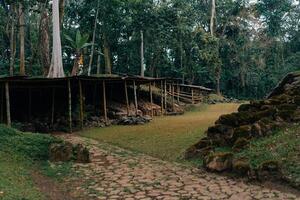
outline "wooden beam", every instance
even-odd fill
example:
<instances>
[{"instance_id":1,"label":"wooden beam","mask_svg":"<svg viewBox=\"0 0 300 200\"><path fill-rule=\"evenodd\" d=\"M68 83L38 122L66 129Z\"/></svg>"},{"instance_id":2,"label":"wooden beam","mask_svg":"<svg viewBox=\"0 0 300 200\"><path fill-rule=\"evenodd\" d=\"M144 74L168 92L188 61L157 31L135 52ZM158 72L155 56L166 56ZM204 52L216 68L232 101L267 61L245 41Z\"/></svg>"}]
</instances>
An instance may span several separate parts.
<instances>
[{"instance_id":1,"label":"wooden beam","mask_svg":"<svg viewBox=\"0 0 300 200\"><path fill-rule=\"evenodd\" d=\"M53 88L52 91L52 99L51 114L51 126L53 129L54 124L54 120L55 110L55 88Z\"/></svg>"},{"instance_id":2,"label":"wooden beam","mask_svg":"<svg viewBox=\"0 0 300 200\"><path fill-rule=\"evenodd\" d=\"M155 116L154 115L153 104L153 93L152 88L152 84L150 81L149 86L150 99L151 107L151 117Z\"/></svg>"},{"instance_id":3,"label":"wooden beam","mask_svg":"<svg viewBox=\"0 0 300 200\"><path fill-rule=\"evenodd\" d=\"M70 80L67 81L68 85L68 107L69 123L69 132L71 133L73 132L72 127L72 95L71 84Z\"/></svg>"},{"instance_id":4,"label":"wooden beam","mask_svg":"<svg viewBox=\"0 0 300 200\"><path fill-rule=\"evenodd\" d=\"M84 115L83 100L83 95L82 86L82 82L83 81L79 80L79 102L80 108L79 113L80 117L79 115L80 119L80 128L83 129L84 123L83 125L84 121Z\"/></svg>"},{"instance_id":5,"label":"wooden beam","mask_svg":"<svg viewBox=\"0 0 300 200\"><path fill-rule=\"evenodd\" d=\"M9 127L11 127L11 119L10 104L10 98L9 83L7 82L5 82L5 93L6 105L7 125Z\"/></svg>"},{"instance_id":6,"label":"wooden beam","mask_svg":"<svg viewBox=\"0 0 300 200\"><path fill-rule=\"evenodd\" d=\"M138 114L138 107L137 92L137 88L136 83L137 82L133 81L134 92L135 106L135 110L137 116Z\"/></svg>"},{"instance_id":7,"label":"wooden beam","mask_svg":"<svg viewBox=\"0 0 300 200\"><path fill-rule=\"evenodd\" d=\"M129 110L129 104L128 91L127 86L127 82L125 79L124 83L125 97L126 101L127 115L128 117L130 115Z\"/></svg>"},{"instance_id":8,"label":"wooden beam","mask_svg":"<svg viewBox=\"0 0 300 200\"><path fill-rule=\"evenodd\" d=\"M103 97L103 107L105 122L107 126L108 124L107 109L107 105L106 92L106 83L103 79L102 83Z\"/></svg>"}]
</instances>

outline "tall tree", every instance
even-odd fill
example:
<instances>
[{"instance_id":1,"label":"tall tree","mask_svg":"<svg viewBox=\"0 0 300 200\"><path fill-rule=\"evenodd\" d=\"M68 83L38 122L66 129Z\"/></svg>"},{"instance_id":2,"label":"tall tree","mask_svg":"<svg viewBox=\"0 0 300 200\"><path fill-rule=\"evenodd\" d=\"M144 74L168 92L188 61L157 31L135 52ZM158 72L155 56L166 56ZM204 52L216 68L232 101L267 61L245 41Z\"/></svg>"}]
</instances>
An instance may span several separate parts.
<instances>
[{"instance_id":1,"label":"tall tree","mask_svg":"<svg viewBox=\"0 0 300 200\"><path fill-rule=\"evenodd\" d=\"M20 48L20 75L23 76L25 75L25 18L24 11L23 2L19 2L19 30Z\"/></svg>"},{"instance_id":2,"label":"tall tree","mask_svg":"<svg viewBox=\"0 0 300 200\"><path fill-rule=\"evenodd\" d=\"M53 0L52 5L53 34L53 41L52 56L51 63L48 75L48 78L57 78L64 77L65 75L63 67L62 56L61 40L60 31L60 27L59 8L59 0Z\"/></svg>"},{"instance_id":3,"label":"tall tree","mask_svg":"<svg viewBox=\"0 0 300 200\"><path fill-rule=\"evenodd\" d=\"M51 64L50 53L49 34L49 16L47 7L47 3L46 3L42 5L42 7L40 20L39 35L39 40L41 47L40 49L41 63L44 70L44 75L47 76L49 72L49 69Z\"/></svg>"}]
</instances>

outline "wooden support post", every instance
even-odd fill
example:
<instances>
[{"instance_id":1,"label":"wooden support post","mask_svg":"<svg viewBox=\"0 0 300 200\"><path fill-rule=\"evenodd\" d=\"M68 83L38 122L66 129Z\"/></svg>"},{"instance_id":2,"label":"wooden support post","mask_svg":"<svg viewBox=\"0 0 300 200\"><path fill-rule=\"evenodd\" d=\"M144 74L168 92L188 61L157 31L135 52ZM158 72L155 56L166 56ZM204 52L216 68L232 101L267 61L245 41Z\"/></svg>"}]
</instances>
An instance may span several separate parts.
<instances>
[{"instance_id":1,"label":"wooden support post","mask_svg":"<svg viewBox=\"0 0 300 200\"><path fill-rule=\"evenodd\" d=\"M7 81L5 84L5 92L6 104L6 108L7 122L7 126L10 127L11 127L11 120L10 105L10 97L9 84Z\"/></svg>"},{"instance_id":2,"label":"wooden support post","mask_svg":"<svg viewBox=\"0 0 300 200\"><path fill-rule=\"evenodd\" d=\"M153 104L153 93L152 88L152 84L150 81L149 88L150 97L151 109L151 117L155 116L154 115Z\"/></svg>"},{"instance_id":3,"label":"wooden support post","mask_svg":"<svg viewBox=\"0 0 300 200\"><path fill-rule=\"evenodd\" d=\"M192 104L194 104L194 89L191 90L192 96Z\"/></svg>"},{"instance_id":4,"label":"wooden support post","mask_svg":"<svg viewBox=\"0 0 300 200\"><path fill-rule=\"evenodd\" d=\"M137 92L137 88L136 83L137 82L133 81L134 92L135 106L135 110L137 116L138 114L138 107Z\"/></svg>"},{"instance_id":5,"label":"wooden support post","mask_svg":"<svg viewBox=\"0 0 300 200\"><path fill-rule=\"evenodd\" d=\"M30 122L32 114L32 93L31 88L29 88L28 93L28 121Z\"/></svg>"},{"instance_id":6,"label":"wooden support post","mask_svg":"<svg viewBox=\"0 0 300 200\"><path fill-rule=\"evenodd\" d=\"M51 114L51 126L53 129L54 124L54 120L55 110L55 88L53 88L52 91L52 99Z\"/></svg>"},{"instance_id":7,"label":"wooden support post","mask_svg":"<svg viewBox=\"0 0 300 200\"><path fill-rule=\"evenodd\" d=\"M175 93L174 89L175 91L174 86L174 82L172 82L171 87L172 101L172 109L173 113L175 109Z\"/></svg>"},{"instance_id":8,"label":"wooden support post","mask_svg":"<svg viewBox=\"0 0 300 200\"><path fill-rule=\"evenodd\" d=\"M72 127L72 96L71 83L69 79L68 81L68 107L69 123L69 132L71 133L73 132Z\"/></svg>"},{"instance_id":9,"label":"wooden support post","mask_svg":"<svg viewBox=\"0 0 300 200\"><path fill-rule=\"evenodd\" d=\"M108 124L107 109L107 105L106 92L106 83L103 79L102 85L103 93L103 107L105 122L107 126Z\"/></svg>"},{"instance_id":10,"label":"wooden support post","mask_svg":"<svg viewBox=\"0 0 300 200\"><path fill-rule=\"evenodd\" d=\"M127 114L128 117L130 115L129 110L129 104L128 91L127 86L127 82L125 79L124 83L125 95L126 102Z\"/></svg>"},{"instance_id":11,"label":"wooden support post","mask_svg":"<svg viewBox=\"0 0 300 200\"><path fill-rule=\"evenodd\" d=\"M167 82L165 79L164 86L164 99L165 97L164 102L165 106L164 104L165 110L165 115L167 111Z\"/></svg>"},{"instance_id":12,"label":"wooden support post","mask_svg":"<svg viewBox=\"0 0 300 200\"><path fill-rule=\"evenodd\" d=\"M177 99L178 105L180 102L180 86L178 82L177 84Z\"/></svg>"},{"instance_id":13,"label":"wooden support post","mask_svg":"<svg viewBox=\"0 0 300 200\"><path fill-rule=\"evenodd\" d=\"M82 82L83 81L79 80L79 99L80 111L79 116L80 114L79 118L80 116L80 128L83 129L84 123L83 125L84 121L84 115L83 100L83 95L82 86Z\"/></svg>"},{"instance_id":14,"label":"wooden support post","mask_svg":"<svg viewBox=\"0 0 300 200\"><path fill-rule=\"evenodd\" d=\"M164 85L162 80L161 82L161 112L162 116L164 112Z\"/></svg>"}]
</instances>

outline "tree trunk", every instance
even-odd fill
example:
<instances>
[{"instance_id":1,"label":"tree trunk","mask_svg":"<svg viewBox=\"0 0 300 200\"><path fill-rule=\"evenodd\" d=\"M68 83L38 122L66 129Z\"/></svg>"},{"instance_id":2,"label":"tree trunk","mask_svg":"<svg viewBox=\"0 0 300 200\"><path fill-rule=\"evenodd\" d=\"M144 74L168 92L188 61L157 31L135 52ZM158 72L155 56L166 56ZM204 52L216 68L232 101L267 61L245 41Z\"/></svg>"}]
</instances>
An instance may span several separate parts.
<instances>
[{"instance_id":1,"label":"tree trunk","mask_svg":"<svg viewBox=\"0 0 300 200\"><path fill-rule=\"evenodd\" d=\"M214 31L216 24L215 25L216 15L216 4L215 0L211 0L212 5L211 6L211 11L210 28L211 35L213 38L214 34ZM216 86L216 93L219 95L221 95L220 87L221 71L221 66L217 66L215 70Z\"/></svg>"},{"instance_id":2,"label":"tree trunk","mask_svg":"<svg viewBox=\"0 0 300 200\"><path fill-rule=\"evenodd\" d=\"M81 54L78 50L76 53L76 57L74 61L73 70L72 68L71 76L77 76L78 74L79 67L79 63L81 56Z\"/></svg>"},{"instance_id":3,"label":"tree trunk","mask_svg":"<svg viewBox=\"0 0 300 200\"><path fill-rule=\"evenodd\" d=\"M100 75L101 63L101 55L99 52L97 62L97 75ZM101 49L101 48L100 47L100 49Z\"/></svg>"},{"instance_id":4,"label":"tree trunk","mask_svg":"<svg viewBox=\"0 0 300 200\"><path fill-rule=\"evenodd\" d=\"M90 57L88 71L88 76L92 75L91 74L91 70L93 61L94 51L95 42L96 34L97 25L99 10L99 2L98 0L98 4L95 18L94 27L93 35L92 44Z\"/></svg>"},{"instance_id":5,"label":"tree trunk","mask_svg":"<svg viewBox=\"0 0 300 200\"><path fill-rule=\"evenodd\" d=\"M105 73L107 74L111 74L112 72L111 57L110 48L107 38L106 34L103 35L104 41L104 49L105 65Z\"/></svg>"},{"instance_id":6,"label":"tree trunk","mask_svg":"<svg viewBox=\"0 0 300 200\"><path fill-rule=\"evenodd\" d=\"M11 16L11 22L10 39L10 71L9 69L10 73L10 76L13 76L14 72L15 56L15 19L13 13ZM14 12L14 5L12 5L12 12Z\"/></svg>"},{"instance_id":7,"label":"tree trunk","mask_svg":"<svg viewBox=\"0 0 300 200\"><path fill-rule=\"evenodd\" d=\"M49 20L48 11L46 8L42 11L41 15L40 24L40 38L39 36L41 55L40 53L42 66L44 70L44 76L45 76L49 73L49 69L51 64L50 57L49 32Z\"/></svg>"},{"instance_id":8,"label":"tree trunk","mask_svg":"<svg viewBox=\"0 0 300 200\"><path fill-rule=\"evenodd\" d=\"M141 55L141 77L144 77L144 70L145 72L144 63L144 35L142 30L141 33L141 47L140 51Z\"/></svg>"},{"instance_id":9,"label":"tree trunk","mask_svg":"<svg viewBox=\"0 0 300 200\"><path fill-rule=\"evenodd\" d=\"M61 30L63 29L63 25L64 15L65 1L66 0L60 0L59 3L59 14L60 18L59 19L59 23Z\"/></svg>"},{"instance_id":10,"label":"tree trunk","mask_svg":"<svg viewBox=\"0 0 300 200\"><path fill-rule=\"evenodd\" d=\"M24 15L24 11L22 3L19 3L19 22L20 30L19 28L20 45L20 75L23 76L25 75L25 28Z\"/></svg>"},{"instance_id":11,"label":"tree trunk","mask_svg":"<svg viewBox=\"0 0 300 200\"><path fill-rule=\"evenodd\" d=\"M217 67L216 70L215 74L216 78L216 91L217 95L221 95L220 86L221 72L221 67Z\"/></svg>"},{"instance_id":12,"label":"tree trunk","mask_svg":"<svg viewBox=\"0 0 300 200\"><path fill-rule=\"evenodd\" d=\"M214 21L215 23L216 7L215 0L211 0L212 5L211 6L211 15L210 24L210 28L211 36L214 36L214 29L215 25Z\"/></svg>"},{"instance_id":13,"label":"tree trunk","mask_svg":"<svg viewBox=\"0 0 300 200\"><path fill-rule=\"evenodd\" d=\"M63 68L62 57L61 40L60 33L59 14L59 0L53 0L52 8L53 10L53 43L52 56L51 65L49 71L48 78L56 78L65 77L64 71Z\"/></svg>"}]
</instances>

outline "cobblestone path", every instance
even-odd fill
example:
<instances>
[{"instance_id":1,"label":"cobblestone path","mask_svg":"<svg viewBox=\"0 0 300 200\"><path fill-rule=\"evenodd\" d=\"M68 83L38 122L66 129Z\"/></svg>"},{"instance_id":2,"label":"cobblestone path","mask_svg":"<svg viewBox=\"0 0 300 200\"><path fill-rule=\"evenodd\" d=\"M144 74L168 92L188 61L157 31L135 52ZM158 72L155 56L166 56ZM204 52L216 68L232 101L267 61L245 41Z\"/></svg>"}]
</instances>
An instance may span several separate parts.
<instances>
[{"instance_id":1,"label":"cobblestone path","mask_svg":"<svg viewBox=\"0 0 300 200\"><path fill-rule=\"evenodd\" d=\"M278 199L282 200L289 199L300 199L299 196L264 187L265 186L254 185L230 178L208 173L201 170L174 163L167 162L148 156L131 152L120 148L100 143L94 140L84 139L80 137L68 135L62 138L75 144L82 143L88 146L92 153L92 163L86 165L80 164L74 164L73 168L77 175L71 177L65 184L76 188L71 189L71 194L80 199L107 199L111 200L116 199L132 200L143 199L143 200L150 199L180 200L189 199L211 199L215 200L220 199L242 200L255 199L271 200Z\"/></svg>"}]
</instances>

